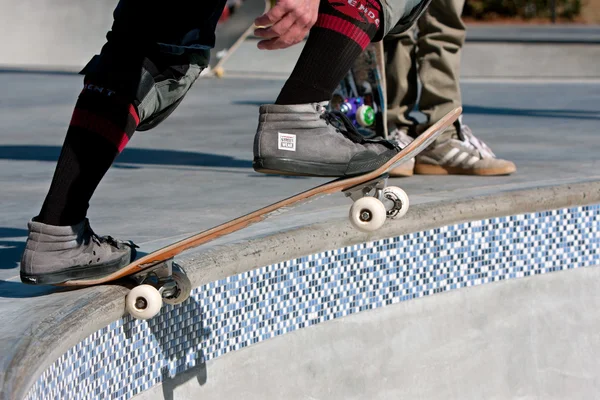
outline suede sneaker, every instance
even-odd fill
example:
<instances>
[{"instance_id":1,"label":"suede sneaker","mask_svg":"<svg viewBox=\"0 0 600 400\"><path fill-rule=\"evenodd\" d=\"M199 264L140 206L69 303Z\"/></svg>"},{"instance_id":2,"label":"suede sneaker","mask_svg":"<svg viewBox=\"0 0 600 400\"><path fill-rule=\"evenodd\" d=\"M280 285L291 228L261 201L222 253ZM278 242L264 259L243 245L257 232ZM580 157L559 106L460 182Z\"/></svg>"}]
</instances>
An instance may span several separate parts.
<instances>
[{"instance_id":1,"label":"suede sneaker","mask_svg":"<svg viewBox=\"0 0 600 400\"><path fill-rule=\"evenodd\" d=\"M488 176L513 174L517 169L513 162L497 158L488 146L483 142L475 137L468 125L462 123L462 116L458 121L438 138L434 144L417 156L414 170L416 174L433 175L459 174L464 175L483 175Z\"/></svg>"},{"instance_id":2,"label":"suede sneaker","mask_svg":"<svg viewBox=\"0 0 600 400\"><path fill-rule=\"evenodd\" d=\"M348 117L339 112L327 111L327 102L296 105L264 105L260 107L259 123L254 143L254 156L253 167L258 172L280 174L331 177L342 177L359 175L375 170L397 154L401 149L396 143L381 139L377 140L367 139L358 132Z\"/></svg>"},{"instance_id":3,"label":"suede sneaker","mask_svg":"<svg viewBox=\"0 0 600 400\"><path fill-rule=\"evenodd\" d=\"M90 226L89 221L86 219L74 226L53 226L34 221L28 223L29 234L21 261L20 274L23 283L32 284L57 284L72 280L90 279L105 276L122 268L135 259L137 246L130 242L118 241L109 236L101 237L95 234Z\"/></svg>"}]
</instances>

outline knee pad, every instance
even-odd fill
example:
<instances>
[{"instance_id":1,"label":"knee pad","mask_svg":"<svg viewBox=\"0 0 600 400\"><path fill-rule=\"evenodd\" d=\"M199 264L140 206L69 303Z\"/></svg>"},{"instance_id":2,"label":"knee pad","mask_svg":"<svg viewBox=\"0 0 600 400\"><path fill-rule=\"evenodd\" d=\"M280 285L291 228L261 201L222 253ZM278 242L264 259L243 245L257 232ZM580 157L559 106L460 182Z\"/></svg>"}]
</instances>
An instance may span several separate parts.
<instances>
[{"instance_id":1,"label":"knee pad","mask_svg":"<svg viewBox=\"0 0 600 400\"><path fill-rule=\"evenodd\" d=\"M401 18L391 30L388 34L399 34L404 32L411 28L413 25L421 16L426 10L430 4L432 0L422 0L405 16Z\"/></svg>"},{"instance_id":2,"label":"knee pad","mask_svg":"<svg viewBox=\"0 0 600 400\"><path fill-rule=\"evenodd\" d=\"M137 128L138 132L152 129L162 122L177 108L204 68L208 65L211 50L207 49L188 54L174 56L170 54L157 53L151 56L138 58L130 57L127 65L122 64L125 60L103 53L94 57L81 73L94 82L99 82L114 90L133 104L137 109L140 122Z\"/></svg>"},{"instance_id":3,"label":"knee pad","mask_svg":"<svg viewBox=\"0 0 600 400\"><path fill-rule=\"evenodd\" d=\"M186 64L181 64L169 62L169 57L166 64L160 62L156 63L148 60L143 69L136 97L138 111L140 119L140 123L137 130L142 131L150 130L163 121L176 109L208 63L210 53L208 50L205 58L201 60L191 60ZM163 64L168 66L159 66Z\"/></svg>"}]
</instances>

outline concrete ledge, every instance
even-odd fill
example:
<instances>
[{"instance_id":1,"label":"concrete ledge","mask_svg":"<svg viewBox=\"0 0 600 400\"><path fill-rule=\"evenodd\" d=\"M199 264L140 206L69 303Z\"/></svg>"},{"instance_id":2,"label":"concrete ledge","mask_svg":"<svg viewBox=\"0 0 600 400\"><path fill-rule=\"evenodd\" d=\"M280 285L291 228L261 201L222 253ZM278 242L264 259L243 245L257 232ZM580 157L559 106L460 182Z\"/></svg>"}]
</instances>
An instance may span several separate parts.
<instances>
[{"instance_id":1,"label":"concrete ledge","mask_svg":"<svg viewBox=\"0 0 600 400\"><path fill-rule=\"evenodd\" d=\"M532 78L561 79L570 78L587 79L600 77L600 70L597 66L600 59L600 44L580 44L517 42L519 43L478 42L465 44L462 62L461 77L466 78Z\"/></svg>"},{"instance_id":2,"label":"concrete ledge","mask_svg":"<svg viewBox=\"0 0 600 400\"><path fill-rule=\"evenodd\" d=\"M372 234L361 233L352 228L346 219L325 222L308 226L274 235L225 246L194 256L183 257L181 261L197 286L266 265L328 250L376 240L474 220L563 208L579 205L596 204L600 202L600 181L592 181L583 183L507 192L497 195L477 197L450 201L434 202L411 207L408 214L404 218L386 223L383 228Z\"/></svg>"},{"instance_id":3,"label":"concrete ledge","mask_svg":"<svg viewBox=\"0 0 600 400\"><path fill-rule=\"evenodd\" d=\"M182 257L179 262L186 268L195 287L262 266L326 250L462 222L486 218L600 203L600 181L591 181L573 184L502 193L498 195L465 199L448 202L437 202L414 206L404 219L386 224L383 229L372 235L360 233L352 229L346 220L330 221L244 242L221 246L204 252ZM64 295L70 302L49 312L37 325L31 327L26 336L15 339L9 354L2 354L0 384L2 399L20 399L45 369L67 350L92 333L118 319L124 315L124 296L128 290L119 286L103 286L68 292Z\"/></svg>"},{"instance_id":4,"label":"concrete ledge","mask_svg":"<svg viewBox=\"0 0 600 400\"><path fill-rule=\"evenodd\" d=\"M467 42L533 43L554 44L600 44L600 26L588 25L573 25L561 24L531 25L521 24L499 25L475 24L467 24Z\"/></svg>"}]
</instances>

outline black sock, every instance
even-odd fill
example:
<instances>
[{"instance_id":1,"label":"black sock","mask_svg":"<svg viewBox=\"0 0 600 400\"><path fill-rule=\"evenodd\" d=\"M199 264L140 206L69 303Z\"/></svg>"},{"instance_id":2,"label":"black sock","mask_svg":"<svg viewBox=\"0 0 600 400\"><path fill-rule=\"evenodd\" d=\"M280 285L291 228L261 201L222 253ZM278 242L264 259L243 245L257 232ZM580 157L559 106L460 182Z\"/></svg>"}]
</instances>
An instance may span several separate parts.
<instances>
[{"instance_id":1,"label":"black sock","mask_svg":"<svg viewBox=\"0 0 600 400\"><path fill-rule=\"evenodd\" d=\"M85 218L90 200L96 188L116 157L123 149L133 134L139 122L136 110L130 103L120 99L115 92L86 82L75 107L50 188L39 215L35 220L49 225L64 226L77 224Z\"/></svg>"},{"instance_id":2,"label":"black sock","mask_svg":"<svg viewBox=\"0 0 600 400\"><path fill-rule=\"evenodd\" d=\"M376 35L380 24L381 6L377 0L358 0L352 3L345 0L321 0L318 21L311 30L308 40L290 77L285 84L276 100L276 104L303 104L330 100L334 90L353 64L356 59Z\"/></svg>"}]
</instances>

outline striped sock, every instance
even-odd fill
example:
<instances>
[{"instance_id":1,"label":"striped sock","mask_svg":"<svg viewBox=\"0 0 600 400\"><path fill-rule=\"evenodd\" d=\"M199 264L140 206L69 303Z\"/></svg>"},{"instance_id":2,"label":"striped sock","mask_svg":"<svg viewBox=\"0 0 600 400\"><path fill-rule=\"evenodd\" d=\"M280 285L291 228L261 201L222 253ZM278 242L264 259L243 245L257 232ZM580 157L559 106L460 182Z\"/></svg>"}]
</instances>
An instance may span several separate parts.
<instances>
[{"instance_id":1,"label":"striped sock","mask_svg":"<svg viewBox=\"0 0 600 400\"><path fill-rule=\"evenodd\" d=\"M311 30L308 40L292 73L279 94L276 104L303 104L330 100L334 90L353 64L356 59L371 41L378 31L380 24L381 6L378 0L357 0L351 2L347 0L322 0L319 9L319 16L317 22Z\"/></svg>"},{"instance_id":2,"label":"striped sock","mask_svg":"<svg viewBox=\"0 0 600 400\"><path fill-rule=\"evenodd\" d=\"M134 106L121 98L113 91L86 82L76 104L50 188L39 215L35 220L49 225L64 226L77 224L85 218L90 200L96 188L118 154L124 149L140 121Z\"/></svg>"}]
</instances>

